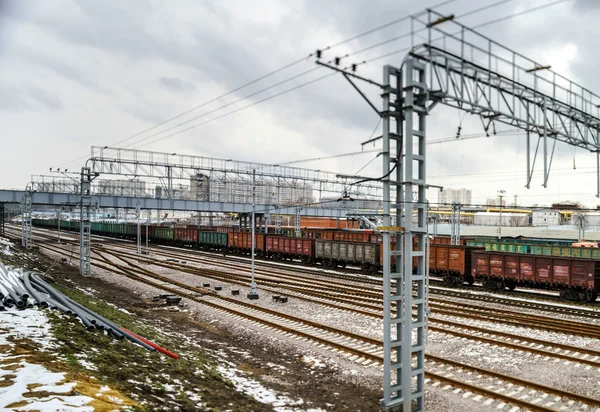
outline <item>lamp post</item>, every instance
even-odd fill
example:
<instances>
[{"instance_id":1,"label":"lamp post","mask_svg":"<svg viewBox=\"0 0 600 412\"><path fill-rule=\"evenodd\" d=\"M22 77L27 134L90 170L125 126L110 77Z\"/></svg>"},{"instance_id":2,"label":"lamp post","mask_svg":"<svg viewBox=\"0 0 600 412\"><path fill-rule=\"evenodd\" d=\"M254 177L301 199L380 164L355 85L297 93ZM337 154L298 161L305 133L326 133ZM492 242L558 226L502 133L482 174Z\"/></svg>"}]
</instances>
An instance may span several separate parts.
<instances>
[{"instance_id":1,"label":"lamp post","mask_svg":"<svg viewBox=\"0 0 600 412\"><path fill-rule=\"evenodd\" d=\"M498 194L500 202L499 221L499 225L498 229L499 229L498 239L501 239L502 219L502 209L503 203L502 203L505 192L505 190L498 190Z\"/></svg>"}]
</instances>

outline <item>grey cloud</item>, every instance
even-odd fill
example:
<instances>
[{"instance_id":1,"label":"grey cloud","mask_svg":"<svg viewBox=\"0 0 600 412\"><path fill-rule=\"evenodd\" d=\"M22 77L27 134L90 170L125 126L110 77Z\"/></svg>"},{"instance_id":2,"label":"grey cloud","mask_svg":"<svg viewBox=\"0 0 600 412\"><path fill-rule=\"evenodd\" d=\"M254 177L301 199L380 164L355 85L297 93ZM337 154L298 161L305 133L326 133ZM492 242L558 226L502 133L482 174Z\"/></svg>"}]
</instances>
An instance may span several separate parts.
<instances>
[{"instance_id":1,"label":"grey cloud","mask_svg":"<svg viewBox=\"0 0 600 412\"><path fill-rule=\"evenodd\" d=\"M0 110L20 112L23 111L33 111L43 109L52 111L61 110L64 108L60 98L54 93L43 89L33 84L28 85L5 87L0 88Z\"/></svg>"},{"instance_id":2,"label":"grey cloud","mask_svg":"<svg viewBox=\"0 0 600 412\"><path fill-rule=\"evenodd\" d=\"M171 91L178 92L187 92L197 90L194 84L183 81L176 77L169 77L163 76L158 79L159 84L167 89Z\"/></svg>"},{"instance_id":3,"label":"grey cloud","mask_svg":"<svg viewBox=\"0 0 600 412\"><path fill-rule=\"evenodd\" d=\"M30 106L26 99L21 94L19 89L15 87L0 87L0 110L7 111L12 111L17 112L30 109Z\"/></svg>"},{"instance_id":4,"label":"grey cloud","mask_svg":"<svg viewBox=\"0 0 600 412\"><path fill-rule=\"evenodd\" d=\"M32 84L28 88L28 92L32 99L36 101L48 110L63 110L63 105L58 95L43 89Z\"/></svg>"},{"instance_id":5,"label":"grey cloud","mask_svg":"<svg viewBox=\"0 0 600 412\"><path fill-rule=\"evenodd\" d=\"M119 108L122 111L129 114L138 119L146 123L155 124L162 123L165 119L163 114L159 114L160 111L158 109L154 110L151 108L143 108L139 106L124 105L120 105Z\"/></svg>"}]
</instances>

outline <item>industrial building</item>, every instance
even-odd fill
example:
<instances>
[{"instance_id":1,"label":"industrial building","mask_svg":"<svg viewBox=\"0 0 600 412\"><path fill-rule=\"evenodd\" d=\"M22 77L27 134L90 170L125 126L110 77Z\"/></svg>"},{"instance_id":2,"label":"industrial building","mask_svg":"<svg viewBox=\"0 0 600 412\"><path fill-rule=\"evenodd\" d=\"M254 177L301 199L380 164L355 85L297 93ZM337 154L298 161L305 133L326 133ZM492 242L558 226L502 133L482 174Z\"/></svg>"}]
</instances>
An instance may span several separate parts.
<instances>
[{"instance_id":1,"label":"industrial building","mask_svg":"<svg viewBox=\"0 0 600 412\"><path fill-rule=\"evenodd\" d=\"M459 189L444 188L438 195L438 202L441 204L447 204L458 203L462 205L470 205L472 200L472 190L463 188Z\"/></svg>"},{"instance_id":2,"label":"industrial building","mask_svg":"<svg viewBox=\"0 0 600 412\"><path fill-rule=\"evenodd\" d=\"M561 222L560 213L558 210L548 209L537 209L532 211L532 226L550 226L559 225Z\"/></svg>"}]
</instances>

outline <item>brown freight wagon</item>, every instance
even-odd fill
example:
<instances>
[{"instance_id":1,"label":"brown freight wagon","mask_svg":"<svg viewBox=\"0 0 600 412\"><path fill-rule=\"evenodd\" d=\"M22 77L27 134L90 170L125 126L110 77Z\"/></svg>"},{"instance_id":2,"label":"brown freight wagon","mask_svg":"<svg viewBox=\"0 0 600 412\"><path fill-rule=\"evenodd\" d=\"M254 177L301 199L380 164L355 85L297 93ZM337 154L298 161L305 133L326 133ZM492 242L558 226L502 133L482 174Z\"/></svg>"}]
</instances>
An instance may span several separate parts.
<instances>
[{"instance_id":1,"label":"brown freight wagon","mask_svg":"<svg viewBox=\"0 0 600 412\"><path fill-rule=\"evenodd\" d=\"M228 250L235 254L247 254L251 253L252 239L251 233L245 232L233 232L228 235ZM265 251L265 234L255 234L255 252L258 256L262 256Z\"/></svg>"},{"instance_id":2,"label":"brown freight wagon","mask_svg":"<svg viewBox=\"0 0 600 412\"><path fill-rule=\"evenodd\" d=\"M178 245L196 245L197 247L198 241L198 231L195 226L181 227L174 227L174 243Z\"/></svg>"},{"instance_id":3,"label":"brown freight wagon","mask_svg":"<svg viewBox=\"0 0 600 412\"><path fill-rule=\"evenodd\" d=\"M465 281L472 285L474 281L471 274L472 260L472 251L477 250L485 250L482 248L478 248L458 245L440 244L429 244L429 269L430 273L442 275L445 283L452 285L460 285ZM380 243L380 266L383 267L383 243ZM413 256L413 268L417 268L417 258ZM396 250L396 242L391 242L391 250ZM417 244L413 242L413 250L417 250ZM394 262L391 263L394 270Z\"/></svg>"},{"instance_id":4,"label":"brown freight wagon","mask_svg":"<svg viewBox=\"0 0 600 412\"><path fill-rule=\"evenodd\" d=\"M277 236L267 235L265 242L265 249L267 256L278 260L285 259L300 259L303 263L308 264L313 263L315 243L314 239L292 238L281 236Z\"/></svg>"},{"instance_id":5,"label":"brown freight wagon","mask_svg":"<svg viewBox=\"0 0 600 412\"><path fill-rule=\"evenodd\" d=\"M546 288L560 290L561 297L572 300L586 301L592 301L596 300L600 287L600 261L589 259L553 256L529 255L514 253L503 253L484 251L475 251L472 255L473 265L472 272L475 279L481 280L484 286L491 289L502 290L507 287L511 290L518 286Z\"/></svg>"}]
</instances>

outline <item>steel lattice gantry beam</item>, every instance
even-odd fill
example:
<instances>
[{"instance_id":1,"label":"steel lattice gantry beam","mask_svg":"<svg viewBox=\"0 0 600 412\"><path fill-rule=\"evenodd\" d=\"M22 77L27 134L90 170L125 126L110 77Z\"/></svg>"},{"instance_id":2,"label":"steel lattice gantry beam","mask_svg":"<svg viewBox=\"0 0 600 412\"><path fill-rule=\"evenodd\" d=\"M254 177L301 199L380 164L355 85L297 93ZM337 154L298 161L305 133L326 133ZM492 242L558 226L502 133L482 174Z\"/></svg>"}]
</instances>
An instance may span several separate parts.
<instances>
[{"instance_id":1,"label":"steel lattice gantry beam","mask_svg":"<svg viewBox=\"0 0 600 412\"><path fill-rule=\"evenodd\" d=\"M224 159L115 148L93 146L91 152L91 156L88 162L93 173L118 175L138 177L151 177L161 179L168 193L174 179L192 179L200 174L208 176L212 182L218 182L225 185L233 179L237 182L245 183L249 188L252 184L252 171L256 169L256 186L267 186L279 188L297 188L307 184L314 190L339 194L349 190L347 177L338 177L335 173L293 167L247 162L230 159ZM381 184L377 182L366 182L361 184L351 186L352 194L364 196L381 197Z\"/></svg>"},{"instance_id":2,"label":"steel lattice gantry beam","mask_svg":"<svg viewBox=\"0 0 600 412\"><path fill-rule=\"evenodd\" d=\"M442 26L434 26L415 17L413 26L423 28L414 30L413 35L420 31L428 30L428 41L413 47L407 57L420 61L427 65L429 93L433 104L438 102L481 117L486 132L492 123L497 122L524 130L527 134L527 188L529 188L537 154L541 141L543 157L543 187L547 186L556 142L562 142L596 153L597 161L597 185L596 196L600 198L600 97L582 86L552 71L546 66L533 60L494 41L461 24L454 21ZM530 134L539 135L532 166ZM550 153L548 139L553 139L553 146ZM439 15L431 10L429 22L432 14Z\"/></svg>"}]
</instances>

